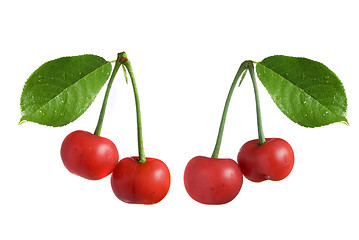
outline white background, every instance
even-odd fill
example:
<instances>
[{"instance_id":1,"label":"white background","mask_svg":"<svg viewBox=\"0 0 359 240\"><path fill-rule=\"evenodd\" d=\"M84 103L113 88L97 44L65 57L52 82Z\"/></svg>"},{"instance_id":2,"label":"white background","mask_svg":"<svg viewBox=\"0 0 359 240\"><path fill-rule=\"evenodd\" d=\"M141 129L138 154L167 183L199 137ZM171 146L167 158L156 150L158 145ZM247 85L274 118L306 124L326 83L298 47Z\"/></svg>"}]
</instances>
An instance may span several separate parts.
<instances>
[{"instance_id":1,"label":"white background","mask_svg":"<svg viewBox=\"0 0 359 240\"><path fill-rule=\"evenodd\" d=\"M0 181L0 239L247 239L358 239L358 201L358 84L358 21L356 1L210 1L85 1L4 1L0 4L1 44L1 140ZM45 62L60 57L90 53L99 55L108 60L115 60L117 52L126 51L132 63L136 77L141 101L145 152L148 157L156 157L167 163L172 175L172 183L168 196L161 202L152 206L124 204L112 194L109 177L98 181L88 181L67 172L62 163L59 153L61 142L67 134L78 129L94 131L104 92L104 88L87 112L76 121L62 128L52 128L30 123L18 124L20 117L19 101L23 84L33 71ZM255 183L245 180L238 197L226 205L212 206L199 204L188 196L183 185L183 171L188 161L196 155L210 156L214 147L223 106L231 83L240 64L245 60L260 61L264 58L276 54L305 57L322 62L337 74L345 86L349 104L347 117L351 126L338 123L321 128L307 129L290 122L276 107L261 84L260 90L265 137L280 137L289 141L295 152L295 166L290 176L283 181ZM117 75L111 94L101 136L109 138L118 146L120 157L137 155L136 125L133 92L121 73ZM242 86L235 90L229 110L220 156L235 159L241 145L257 136L254 99L250 81L247 77Z\"/></svg>"}]
</instances>

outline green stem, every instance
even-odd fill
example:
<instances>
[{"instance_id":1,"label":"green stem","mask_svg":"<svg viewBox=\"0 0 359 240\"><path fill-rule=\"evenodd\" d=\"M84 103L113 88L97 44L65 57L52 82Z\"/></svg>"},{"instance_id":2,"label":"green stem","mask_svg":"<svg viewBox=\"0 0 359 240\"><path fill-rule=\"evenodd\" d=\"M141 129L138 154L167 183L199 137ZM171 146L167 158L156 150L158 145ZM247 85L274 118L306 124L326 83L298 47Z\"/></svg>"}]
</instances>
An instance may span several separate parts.
<instances>
[{"instance_id":1,"label":"green stem","mask_svg":"<svg viewBox=\"0 0 359 240\"><path fill-rule=\"evenodd\" d=\"M211 158L218 158L220 148L222 140L224 128L225 123L229 105L233 92L237 84L237 82L243 71L247 69L250 62L248 61L244 61L240 66L236 74L227 96L227 97L223 111L223 112L219 129L215 147L213 152Z\"/></svg>"},{"instance_id":2,"label":"green stem","mask_svg":"<svg viewBox=\"0 0 359 240\"><path fill-rule=\"evenodd\" d=\"M142 130L142 126L140 109L140 105L137 87L131 64L127 57L127 54L124 52L118 54L118 59L120 59L120 61L126 68L130 76L133 88L135 100L136 107L137 123L138 143L139 158L138 162L141 163L147 162L146 161L143 144Z\"/></svg>"},{"instance_id":3,"label":"green stem","mask_svg":"<svg viewBox=\"0 0 359 240\"><path fill-rule=\"evenodd\" d=\"M111 75L110 79L108 83L104 98L101 110L96 128L94 134L99 136L101 132L103 122L107 104L108 99L109 95L112 85L113 81L118 70L121 64L118 60L117 62L116 60L114 68Z\"/></svg>"},{"instance_id":4,"label":"green stem","mask_svg":"<svg viewBox=\"0 0 359 240\"><path fill-rule=\"evenodd\" d=\"M259 97L258 88L256 82L254 68L254 67L252 62L248 67L252 81L255 95L256 107L257 119L258 135L259 141L258 145L262 145L262 144L266 143L266 142L263 131L262 121L261 114Z\"/></svg>"}]
</instances>

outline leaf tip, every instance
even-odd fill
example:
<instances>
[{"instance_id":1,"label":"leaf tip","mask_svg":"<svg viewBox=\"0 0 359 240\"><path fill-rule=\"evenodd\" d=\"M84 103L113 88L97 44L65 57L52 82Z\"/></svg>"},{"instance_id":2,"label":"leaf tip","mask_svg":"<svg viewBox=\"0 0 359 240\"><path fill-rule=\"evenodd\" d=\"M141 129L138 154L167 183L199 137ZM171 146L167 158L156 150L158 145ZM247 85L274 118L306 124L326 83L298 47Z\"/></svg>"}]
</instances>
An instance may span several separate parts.
<instances>
[{"instance_id":1,"label":"leaf tip","mask_svg":"<svg viewBox=\"0 0 359 240\"><path fill-rule=\"evenodd\" d=\"M348 126L349 128L350 125L347 119L344 120L340 122L344 123L347 127Z\"/></svg>"},{"instance_id":2,"label":"leaf tip","mask_svg":"<svg viewBox=\"0 0 359 240\"><path fill-rule=\"evenodd\" d=\"M27 121L27 120L23 118L25 117L21 117L19 123L18 121L18 125L22 125L23 123Z\"/></svg>"}]
</instances>

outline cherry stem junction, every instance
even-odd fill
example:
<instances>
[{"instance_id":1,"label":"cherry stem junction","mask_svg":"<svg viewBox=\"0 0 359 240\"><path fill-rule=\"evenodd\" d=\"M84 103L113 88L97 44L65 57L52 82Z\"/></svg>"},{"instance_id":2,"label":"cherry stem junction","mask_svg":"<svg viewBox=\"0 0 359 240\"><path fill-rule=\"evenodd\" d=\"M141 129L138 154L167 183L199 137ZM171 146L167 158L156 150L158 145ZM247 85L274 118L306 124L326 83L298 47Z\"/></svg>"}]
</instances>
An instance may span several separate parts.
<instances>
[{"instance_id":1,"label":"cherry stem junction","mask_svg":"<svg viewBox=\"0 0 359 240\"><path fill-rule=\"evenodd\" d=\"M263 132L259 100L258 88L255 79L255 74L254 70L253 61L244 61L240 66L236 74L229 91L225 104L223 111L219 129L218 133L215 147L213 152L211 158L218 158L220 148L222 140L225 123L229 105L234 90L241 75L242 75L241 81L238 86L240 86L246 74L247 70L249 70L252 79L255 96L257 116L257 121L259 140L259 145L264 144L265 142L265 138Z\"/></svg>"},{"instance_id":2,"label":"cherry stem junction","mask_svg":"<svg viewBox=\"0 0 359 240\"><path fill-rule=\"evenodd\" d=\"M127 57L127 54L124 52L122 52L118 54L118 61L123 64L126 68L130 76L134 93L136 109L137 123L138 144L139 158L138 162L141 163L145 163L146 159L144 151L143 141L142 130L142 125L140 108L140 104L137 87L132 67L130 62Z\"/></svg>"}]
</instances>

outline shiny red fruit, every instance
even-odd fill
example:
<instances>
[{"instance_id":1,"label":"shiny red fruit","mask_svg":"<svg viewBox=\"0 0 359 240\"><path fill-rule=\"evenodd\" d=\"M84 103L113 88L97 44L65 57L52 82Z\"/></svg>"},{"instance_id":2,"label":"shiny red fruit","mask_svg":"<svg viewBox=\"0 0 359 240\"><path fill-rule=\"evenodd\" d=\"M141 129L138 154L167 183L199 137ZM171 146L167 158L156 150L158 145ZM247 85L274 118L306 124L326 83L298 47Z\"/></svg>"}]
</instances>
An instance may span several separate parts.
<instances>
[{"instance_id":1,"label":"shiny red fruit","mask_svg":"<svg viewBox=\"0 0 359 240\"><path fill-rule=\"evenodd\" d=\"M119 157L117 149L114 143L108 139L100 136L95 135L89 132L79 130L71 133L65 138L62 144L60 153L63 163L68 170L72 173L87 179L94 180L102 179L111 173L117 164Z\"/></svg>"},{"instance_id":2,"label":"shiny red fruit","mask_svg":"<svg viewBox=\"0 0 359 240\"><path fill-rule=\"evenodd\" d=\"M158 159L146 157L146 162L142 163L138 162L139 157L128 157L120 160L113 172L111 179L111 183L114 194L121 200L127 203L148 204L155 204L162 200L168 193L170 185L170 173L166 164Z\"/></svg>"},{"instance_id":3,"label":"shiny red fruit","mask_svg":"<svg viewBox=\"0 0 359 240\"><path fill-rule=\"evenodd\" d=\"M289 143L282 139L278 138L268 138L264 144L258 146L258 139L249 141L243 145L239 152L237 157L238 163L242 171L244 176L251 181L255 182L259 182L267 180L279 181L285 178L289 175L292 170L294 163L294 153Z\"/></svg>"},{"instance_id":4,"label":"shiny red fruit","mask_svg":"<svg viewBox=\"0 0 359 240\"><path fill-rule=\"evenodd\" d=\"M184 174L184 183L187 193L195 200L204 204L224 204L233 200L239 192L242 186L243 180L243 176L237 163L233 159L210 158L202 156L198 156L191 159L187 165Z\"/></svg>"}]
</instances>

